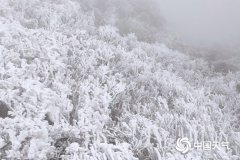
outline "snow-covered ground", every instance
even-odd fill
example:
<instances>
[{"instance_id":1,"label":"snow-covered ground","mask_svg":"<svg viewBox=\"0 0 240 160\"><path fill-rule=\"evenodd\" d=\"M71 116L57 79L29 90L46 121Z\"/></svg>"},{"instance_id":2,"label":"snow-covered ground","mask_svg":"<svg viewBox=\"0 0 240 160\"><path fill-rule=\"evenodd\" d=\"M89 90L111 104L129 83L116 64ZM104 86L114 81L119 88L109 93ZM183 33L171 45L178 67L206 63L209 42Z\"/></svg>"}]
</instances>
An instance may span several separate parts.
<instances>
[{"instance_id":1,"label":"snow-covered ground","mask_svg":"<svg viewBox=\"0 0 240 160\"><path fill-rule=\"evenodd\" d=\"M149 26L141 20L145 18L161 18L156 12L152 5L146 6L151 14L137 16L136 13L146 13L144 7L133 8L134 12L128 15L131 20L127 21L120 18L121 21L113 22L117 19L113 13L117 10L113 4L111 9L101 1L97 1L102 5L99 9L95 7L96 0L89 1L84 0L0 0L0 104L1 114L8 108L10 116L0 118L0 159L28 159L111 160L178 160L191 159L202 160L209 159L238 160L240 156L240 73L237 69L233 72L219 71L204 58L192 56L193 52L206 52L199 49L195 49L171 43L172 37L166 35L164 29L155 35L155 30L163 25L159 22L149 22L154 25ZM215 147L196 149L192 147L186 154L176 149L178 138L185 138L192 144L196 142L228 142L229 149L220 144ZM122 0L128 7L120 9L122 15L131 11L132 4ZM120 24L136 22L126 28ZM153 43L155 37L158 42ZM186 144L180 147L187 148ZM130 1L135 5L135 1Z\"/></svg>"}]
</instances>

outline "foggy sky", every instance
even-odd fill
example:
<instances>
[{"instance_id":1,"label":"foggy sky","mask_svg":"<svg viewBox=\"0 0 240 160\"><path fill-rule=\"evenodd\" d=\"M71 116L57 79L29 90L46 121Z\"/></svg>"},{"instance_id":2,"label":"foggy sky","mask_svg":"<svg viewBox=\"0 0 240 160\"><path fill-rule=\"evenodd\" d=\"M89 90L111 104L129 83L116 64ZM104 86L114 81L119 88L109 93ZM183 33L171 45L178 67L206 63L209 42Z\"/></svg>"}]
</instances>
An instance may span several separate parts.
<instances>
[{"instance_id":1,"label":"foggy sky","mask_svg":"<svg viewBox=\"0 0 240 160\"><path fill-rule=\"evenodd\" d=\"M160 0L157 2L159 6L159 10L166 21L166 25L169 31L173 32L177 35L184 41L191 44L198 45L212 46L216 46L220 45L228 48L240 46L240 0Z\"/></svg>"}]
</instances>

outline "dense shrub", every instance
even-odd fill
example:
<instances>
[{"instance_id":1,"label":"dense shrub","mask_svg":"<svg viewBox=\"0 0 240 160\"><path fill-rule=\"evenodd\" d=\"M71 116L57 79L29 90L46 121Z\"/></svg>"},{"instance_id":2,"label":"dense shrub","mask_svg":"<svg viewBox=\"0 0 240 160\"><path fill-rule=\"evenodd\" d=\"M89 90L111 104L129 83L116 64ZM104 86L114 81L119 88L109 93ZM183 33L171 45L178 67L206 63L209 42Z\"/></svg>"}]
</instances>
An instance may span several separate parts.
<instances>
[{"instance_id":1,"label":"dense shrub","mask_svg":"<svg viewBox=\"0 0 240 160\"><path fill-rule=\"evenodd\" d=\"M240 153L239 144L239 107L240 103L239 86L240 73L216 73L208 63L203 60L189 57L177 51L172 50L160 43L150 44L139 41L133 33L122 37L117 27L110 25L99 26L95 25L94 13L86 12L86 3L67 0L35 0L31 1L23 0L1 0L0 19L1 26L0 35L0 99L11 105L13 109L13 117L0 120L0 158L41 159L88 159L114 160L137 159L143 160L162 159L187 159L216 158L215 155L223 159L237 159ZM221 149L212 151L207 154L200 150L192 152L184 156L175 150L176 138L185 136L193 140L228 140L232 150L228 151ZM46 114L52 123L47 123Z\"/></svg>"}]
</instances>

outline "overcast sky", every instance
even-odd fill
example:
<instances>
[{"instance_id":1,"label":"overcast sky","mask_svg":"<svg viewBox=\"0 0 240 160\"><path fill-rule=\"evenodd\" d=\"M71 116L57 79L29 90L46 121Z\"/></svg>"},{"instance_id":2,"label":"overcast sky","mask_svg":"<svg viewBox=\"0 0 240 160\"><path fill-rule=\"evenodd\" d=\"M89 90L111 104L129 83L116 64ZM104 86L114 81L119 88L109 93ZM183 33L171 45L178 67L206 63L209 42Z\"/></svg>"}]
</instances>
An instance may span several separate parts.
<instances>
[{"instance_id":1,"label":"overcast sky","mask_svg":"<svg viewBox=\"0 0 240 160\"><path fill-rule=\"evenodd\" d=\"M181 38L186 42L191 43L197 45L206 45L210 46L219 45L226 46L224 47L240 46L240 0L156 0L160 8L161 15L163 16L166 21L168 29L173 32Z\"/></svg>"}]
</instances>

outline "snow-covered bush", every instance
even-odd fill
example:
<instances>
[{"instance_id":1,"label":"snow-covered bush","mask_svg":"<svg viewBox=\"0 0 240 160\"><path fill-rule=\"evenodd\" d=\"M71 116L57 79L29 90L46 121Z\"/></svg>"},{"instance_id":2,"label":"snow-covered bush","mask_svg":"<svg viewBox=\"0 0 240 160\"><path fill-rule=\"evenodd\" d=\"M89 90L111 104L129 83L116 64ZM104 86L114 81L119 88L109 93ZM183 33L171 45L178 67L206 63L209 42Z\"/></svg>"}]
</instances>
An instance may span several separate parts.
<instances>
[{"instance_id":1,"label":"snow-covered bush","mask_svg":"<svg viewBox=\"0 0 240 160\"><path fill-rule=\"evenodd\" d=\"M152 44L138 41L138 34L130 34L122 36L117 25L111 24L100 26L96 25L95 11L86 11L91 2L70 0L34 0L30 1L22 0L1 0L0 17L0 99L12 108L12 118L0 119L0 158L16 159L87 159L116 160L189 159L194 158L237 159L240 153L239 136L239 109L240 101L239 87L240 72L224 74L216 73L208 63L201 59L192 58L178 51L171 50L163 44L156 43ZM217 150L211 151L206 154L201 150L182 155L175 150L176 139L180 137L188 137L191 141L202 140L210 141L219 140L230 142L231 151Z\"/></svg>"}]
</instances>

